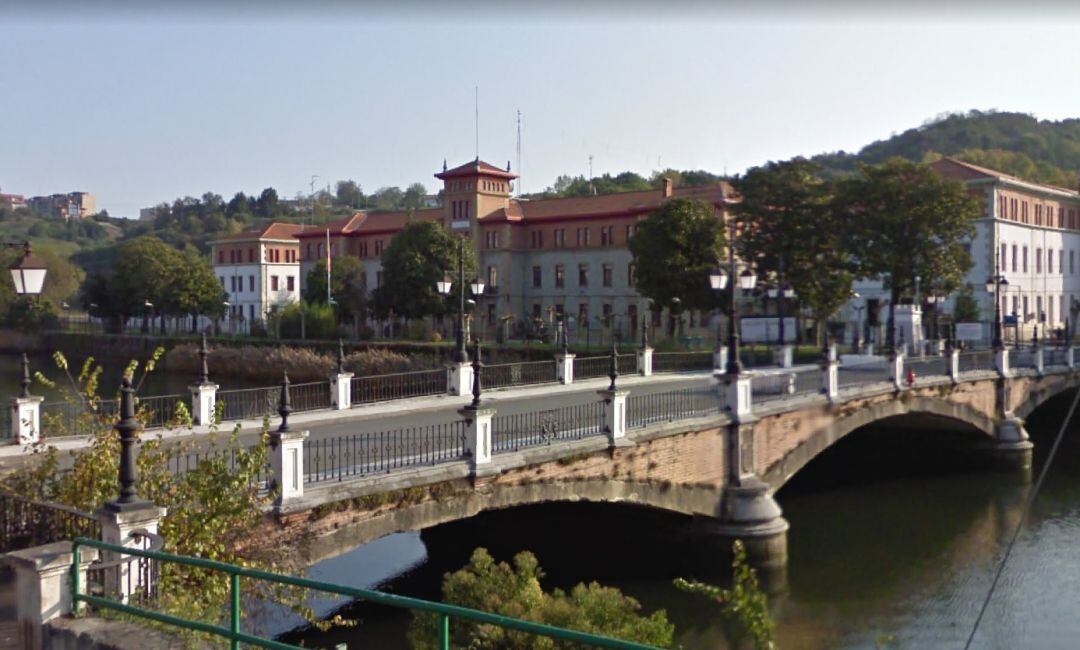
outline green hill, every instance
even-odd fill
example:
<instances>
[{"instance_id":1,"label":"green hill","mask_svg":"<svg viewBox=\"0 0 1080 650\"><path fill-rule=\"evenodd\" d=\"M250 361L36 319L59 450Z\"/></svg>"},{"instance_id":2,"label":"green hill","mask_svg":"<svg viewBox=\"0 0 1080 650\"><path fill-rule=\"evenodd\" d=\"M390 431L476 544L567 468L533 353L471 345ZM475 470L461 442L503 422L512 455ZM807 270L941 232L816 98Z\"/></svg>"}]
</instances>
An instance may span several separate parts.
<instances>
[{"instance_id":1,"label":"green hill","mask_svg":"<svg viewBox=\"0 0 1080 650\"><path fill-rule=\"evenodd\" d=\"M917 161L931 161L945 155L1002 171L1028 180L1072 188L1077 188L1077 173L1080 169L1080 119L1072 118L1058 121L1040 120L1023 113L973 112L944 115L884 140L873 142L856 153L838 152L814 156L811 160L823 166L827 173L834 175L853 171L857 162L878 163L895 156Z\"/></svg>"}]
</instances>

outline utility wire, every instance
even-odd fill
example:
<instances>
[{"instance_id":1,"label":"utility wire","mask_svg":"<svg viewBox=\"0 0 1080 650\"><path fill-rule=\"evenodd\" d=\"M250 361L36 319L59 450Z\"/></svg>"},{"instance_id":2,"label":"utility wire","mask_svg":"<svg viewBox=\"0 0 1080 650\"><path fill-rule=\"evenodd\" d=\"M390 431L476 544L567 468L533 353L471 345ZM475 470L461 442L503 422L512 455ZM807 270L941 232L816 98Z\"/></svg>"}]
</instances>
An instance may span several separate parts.
<instances>
[{"instance_id":1,"label":"utility wire","mask_svg":"<svg viewBox=\"0 0 1080 650\"><path fill-rule=\"evenodd\" d=\"M1075 396L1033 488L1029 494L1012 536L997 569L992 582L964 648L969 650L982 620L986 612L999 580L1008 561L1033 503L1046 477L1058 450L1066 429L1074 414L1080 399L1080 389Z\"/></svg>"}]
</instances>

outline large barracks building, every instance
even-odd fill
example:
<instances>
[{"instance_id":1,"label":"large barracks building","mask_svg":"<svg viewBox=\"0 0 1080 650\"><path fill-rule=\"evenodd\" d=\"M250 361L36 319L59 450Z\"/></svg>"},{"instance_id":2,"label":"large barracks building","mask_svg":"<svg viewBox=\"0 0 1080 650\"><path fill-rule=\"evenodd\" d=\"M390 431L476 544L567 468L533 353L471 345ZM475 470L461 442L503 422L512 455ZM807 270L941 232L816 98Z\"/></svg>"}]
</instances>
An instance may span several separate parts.
<instances>
[{"instance_id":1,"label":"large barracks building","mask_svg":"<svg viewBox=\"0 0 1080 650\"><path fill-rule=\"evenodd\" d=\"M587 323L595 331L608 321L623 337L639 337L642 317L651 317L655 326L671 333L677 326L672 315L650 314L647 301L634 290L634 266L628 243L638 222L672 198L696 199L711 204L722 217L733 192L726 182L706 186L676 187L668 180L660 189L595 196L525 200L511 197L514 173L477 160L434 174L443 184L443 207L404 212L357 212L349 217L329 224L329 250L331 258L347 255L362 260L370 290L382 283L381 256L392 237L402 229L407 219L438 222L452 232L471 238L479 259L479 269L487 290L478 302L480 324L487 337L501 320L509 320L513 334L538 317L549 323L563 315L573 336ZM312 267L326 257L327 236L325 228L321 227L294 234L300 241L300 278L303 283ZM703 333L708 324L708 314L683 313L684 331Z\"/></svg>"}]
</instances>

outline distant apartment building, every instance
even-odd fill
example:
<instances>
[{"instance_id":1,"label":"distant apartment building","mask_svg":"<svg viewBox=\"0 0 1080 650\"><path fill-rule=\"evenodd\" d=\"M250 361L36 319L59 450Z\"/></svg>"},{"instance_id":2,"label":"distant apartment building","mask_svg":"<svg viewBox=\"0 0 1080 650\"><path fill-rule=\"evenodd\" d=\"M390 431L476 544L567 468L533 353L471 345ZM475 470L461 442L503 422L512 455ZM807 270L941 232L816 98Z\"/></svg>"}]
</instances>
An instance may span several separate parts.
<instances>
[{"instance_id":1,"label":"distant apartment building","mask_svg":"<svg viewBox=\"0 0 1080 650\"><path fill-rule=\"evenodd\" d=\"M25 197L21 195L0 193L0 205L4 206L12 210L27 207L27 203Z\"/></svg>"},{"instance_id":2,"label":"distant apartment building","mask_svg":"<svg viewBox=\"0 0 1080 650\"><path fill-rule=\"evenodd\" d=\"M295 235L300 241L300 274L303 282L313 266L326 257L328 227L330 257L349 255L361 260L370 291L382 284L382 252L408 219L438 222L454 233L470 238L479 258L480 277L486 285L485 294L478 299L478 324L489 336L496 324L509 320L516 333L541 319L549 323L564 318L569 330L612 328L628 339L638 337L643 316L651 319L653 326L673 333L679 329L675 315L649 312L649 301L635 291L633 258L628 245L638 222L673 198L695 199L711 205L719 218L726 218L733 191L726 182L694 187L676 187L668 180L660 189L596 196L527 200L511 198L511 182L518 177L510 171L476 160L434 175L443 182L442 206L406 212L357 212L346 218ZM710 336L708 313L687 312L681 316L688 331Z\"/></svg>"},{"instance_id":3,"label":"distant apartment building","mask_svg":"<svg viewBox=\"0 0 1080 650\"><path fill-rule=\"evenodd\" d=\"M304 227L296 224L273 223L256 230L242 232L210 242L213 268L228 297L227 319L236 331L246 331L252 323L264 320L272 311L300 300L300 245L294 236Z\"/></svg>"},{"instance_id":4,"label":"distant apartment building","mask_svg":"<svg viewBox=\"0 0 1080 650\"><path fill-rule=\"evenodd\" d=\"M27 204L30 209L46 217L61 218L66 220L81 219L97 213L95 198L90 193L77 191L65 194L55 194L47 196L36 196L28 199Z\"/></svg>"}]
</instances>

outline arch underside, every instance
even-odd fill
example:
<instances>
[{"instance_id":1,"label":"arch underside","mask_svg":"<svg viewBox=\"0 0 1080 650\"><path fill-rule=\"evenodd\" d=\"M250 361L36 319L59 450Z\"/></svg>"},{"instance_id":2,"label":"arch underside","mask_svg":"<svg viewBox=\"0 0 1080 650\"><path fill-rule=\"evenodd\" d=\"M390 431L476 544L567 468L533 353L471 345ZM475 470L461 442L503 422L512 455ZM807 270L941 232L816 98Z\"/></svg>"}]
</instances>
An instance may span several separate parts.
<instances>
[{"instance_id":1,"label":"arch underside","mask_svg":"<svg viewBox=\"0 0 1080 650\"><path fill-rule=\"evenodd\" d=\"M954 403L937 398L909 395L904 398L870 404L835 420L817 431L766 470L761 478L768 484L773 492L777 491L800 470L821 453L849 434L868 425L897 426L908 426L921 420L924 424L931 423L935 429L978 432L992 439L995 434L996 424L992 418L966 405Z\"/></svg>"},{"instance_id":2,"label":"arch underside","mask_svg":"<svg viewBox=\"0 0 1080 650\"><path fill-rule=\"evenodd\" d=\"M414 531L474 516L482 512L555 502L586 502L637 505L685 515L719 517L723 491L721 487L600 479L548 482L541 481L517 485L498 485L489 490L479 490L463 495L396 508L344 526L312 541L307 553L311 562L331 557L354 547L393 533Z\"/></svg>"},{"instance_id":3,"label":"arch underside","mask_svg":"<svg viewBox=\"0 0 1080 650\"><path fill-rule=\"evenodd\" d=\"M1080 374L1073 372L1066 374L1056 374L1043 377L1036 388L1028 392L1025 400L1019 405L1013 409L1013 413L1021 419L1025 419L1040 406L1050 399L1063 393L1080 387Z\"/></svg>"}]
</instances>

